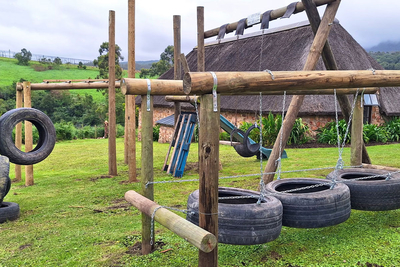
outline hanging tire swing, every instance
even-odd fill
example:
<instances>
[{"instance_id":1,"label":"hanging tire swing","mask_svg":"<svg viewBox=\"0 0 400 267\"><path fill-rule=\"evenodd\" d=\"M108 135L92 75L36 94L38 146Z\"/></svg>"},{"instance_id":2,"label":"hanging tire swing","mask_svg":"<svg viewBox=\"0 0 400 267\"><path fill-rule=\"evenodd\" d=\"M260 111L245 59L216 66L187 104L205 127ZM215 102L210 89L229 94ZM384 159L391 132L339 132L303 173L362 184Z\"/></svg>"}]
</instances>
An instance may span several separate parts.
<instances>
[{"instance_id":1,"label":"hanging tire swing","mask_svg":"<svg viewBox=\"0 0 400 267\"><path fill-rule=\"evenodd\" d=\"M244 189L220 187L218 190L219 197L231 197L254 196L253 198L219 199L218 204L218 242L227 244L246 245L263 244L274 240L280 235L282 224L282 204L277 198L270 196L263 198L260 204L257 204L259 192ZM187 220L199 226L199 189L189 195L187 206L188 211Z\"/></svg>"},{"instance_id":2,"label":"hanging tire swing","mask_svg":"<svg viewBox=\"0 0 400 267\"><path fill-rule=\"evenodd\" d=\"M239 155L243 157L251 157L256 155L259 154L260 147L260 143L251 143L249 137L250 132L255 128L260 129L260 127L256 125L252 125L252 126L248 128L246 132L243 131L237 128L236 128L231 132L231 136L230 138L232 144L232 138L234 133L237 132L243 136L243 142L237 145L234 145L234 148Z\"/></svg>"},{"instance_id":3,"label":"hanging tire swing","mask_svg":"<svg viewBox=\"0 0 400 267\"><path fill-rule=\"evenodd\" d=\"M371 211L382 211L398 209L400 208L400 173L392 173L389 178L388 174L391 172L385 170L354 168L338 170L335 176L335 171L327 175L327 179L332 180L335 178L337 182L341 182L345 184L349 187L351 196L351 205L352 209Z\"/></svg>"},{"instance_id":4,"label":"hanging tire swing","mask_svg":"<svg viewBox=\"0 0 400 267\"><path fill-rule=\"evenodd\" d=\"M0 117L0 154L9 157L10 162L21 165L31 165L39 162L45 159L52 151L54 147L56 139L56 134L54 126L52 122L48 116L39 110L31 108L17 108L19 109L14 109L7 112ZM16 147L13 140L13 129L21 121L29 121L37 128L39 135L39 139L37 145L32 151L24 152Z\"/></svg>"},{"instance_id":5,"label":"hanging tire swing","mask_svg":"<svg viewBox=\"0 0 400 267\"><path fill-rule=\"evenodd\" d=\"M272 181L265 186L266 193L271 194L280 200L283 206L283 212L282 225L285 226L299 228L318 228L336 225L345 221L350 217L351 208L350 199L350 189L343 183L336 184L332 189L325 179L307 178L290 178ZM298 191L284 192L288 190L297 190Z\"/></svg>"}]
</instances>

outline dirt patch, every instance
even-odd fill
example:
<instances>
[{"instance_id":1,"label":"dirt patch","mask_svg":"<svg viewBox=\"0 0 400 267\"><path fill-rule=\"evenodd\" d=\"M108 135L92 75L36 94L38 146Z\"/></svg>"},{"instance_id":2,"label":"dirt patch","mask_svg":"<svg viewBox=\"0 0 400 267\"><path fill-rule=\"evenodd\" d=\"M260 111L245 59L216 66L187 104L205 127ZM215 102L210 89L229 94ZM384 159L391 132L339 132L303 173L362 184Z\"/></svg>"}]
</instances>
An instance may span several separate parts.
<instances>
[{"instance_id":1,"label":"dirt patch","mask_svg":"<svg viewBox=\"0 0 400 267\"><path fill-rule=\"evenodd\" d=\"M116 205L107 207L106 209L109 210L116 210L118 209L129 210L129 209L131 206L131 204L129 203L123 203Z\"/></svg>"},{"instance_id":2,"label":"dirt patch","mask_svg":"<svg viewBox=\"0 0 400 267\"><path fill-rule=\"evenodd\" d=\"M275 261L280 259L284 257L278 253L274 251L272 251L269 253L270 254L266 256L261 259L261 262L268 262L266 261L273 259L271 260L275 260Z\"/></svg>"},{"instance_id":3,"label":"dirt patch","mask_svg":"<svg viewBox=\"0 0 400 267\"><path fill-rule=\"evenodd\" d=\"M27 248L32 246L32 244L26 244L21 246L20 245L19 250L23 250Z\"/></svg>"},{"instance_id":4,"label":"dirt patch","mask_svg":"<svg viewBox=\"0 0 400 267\"><path fill-rule=\"evenodd\" d=\"M185 172L190 171L198 172L199 170L199 163L197 162L187 162L185 168L184 172L185 170Z\"/></svg>"},{"instance_id":5,"label":"dirt patch","mask_svg":"<svg viewBox=\"0 0 400 267\"><path fill-rule=\"evenodd\" d=\"M142 247L142 243L139 241L132 246L128 247L127 254L135 256L142 255L141 252ZM156 241L154 245L154 249L151 251L153 252L157 250L163 249L161 248L166 245L165 243L161 241Z\"/></svg>"},{"instance_id":6,"label":"dirt patch","mask_svg":"<svg viewBox=\"0 0 400 267\"><path fill-rule=\"evenodd\" d=\"M357 262L358 267L359 266L372 267L384 267L384 266L373 263L365 262L367 263L363 264L359 262Z\"/></svg>"}]
</instances>

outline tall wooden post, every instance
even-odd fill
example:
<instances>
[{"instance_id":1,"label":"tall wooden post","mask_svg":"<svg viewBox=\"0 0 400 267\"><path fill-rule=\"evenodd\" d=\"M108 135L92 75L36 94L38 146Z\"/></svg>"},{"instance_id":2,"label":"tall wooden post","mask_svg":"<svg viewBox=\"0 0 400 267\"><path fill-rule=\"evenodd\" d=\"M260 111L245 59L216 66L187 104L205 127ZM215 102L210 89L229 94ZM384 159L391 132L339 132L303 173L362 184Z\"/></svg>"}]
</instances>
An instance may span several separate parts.
<instances>
[{"instance_id":1,"label":"tall wooden post","mask_svg":"<svg viewBox=\"0 0 400 267\"><path fill-rule=\"evenodd\" d=\"M136 165L136 116L135 109L136 111L135 99L135 95L125 95L125 100L125 163L127 163L129 168L129 182L137 182ZM128 77L135 78L135 0L128 0Z\"/></svg>"},{"instance_id":2,"label":"tall wooden post","mask_svg":"<svg viewBox=\"0 0 400 267\"><path fill-rule=\"evenodd\" d=\"M216 236L218 235L218 182L219 160L219 131L220 123L219 96L218 99L218 107L217 111L214 111L213 98L212 94L202 95L200 108L201 112L199 134L199 226ZM215 249L209 253L204 253L203 251L199 251L199 266L204 267L209 267L218 266L218 246L216 245Z\"/></svg>"},{"instance_id":3,"label":"tall wooden post","mask_svg":"<svg viewBox=\"0 0 400 267\"><path fill-rule=\"evenodd\" d=\"M31 122L25 121L25 152L30 152L33 148L32 124ZM24 100L24 107L27 108L31 108L31 83L29 82L23 82ZM34 184L33 171L33 165L26 165L25 168L25 185L27 186L31 186Z\"/></svg>"},{"instance_id":4,"label":"tall wooden post","mask_svg":"<svg viewBox=\"0 0 400 267\"><path fill-rule=\"evenodd\" d=\"M21 122L16 125L15 136L15 145L17 148L21 150L22 144L22 122ZM23 88L21 83L18 83L16 87L16 108L22 108L23 106L22 99L23 101ZM15 181L18 182L22 180L21 165L15 164Z\"/></svg>"},{"instance_id":5,"label":"tall wooden post","mask_svg":"<svg viewBox=\"0 0 400 267\"><path fill-rule=\"evenodd\" d=\"M301 0L305 8L306 13L310 22L311 27L315 35L321 22L321 20L317 8L316 4L311 0ZM332 51L328 40L327 40L322 52L322 58L325 66L327 70L339 70L337 63ZM344 118L348 122L350 117L351 111L351 105L349 100L346 95L337 95L337 99ZM362 163L372 164L365 145L363 141L362 148Z\"/></svg>"},{"instance_id":6,"label":"tall wooden post","mask_svg":"<svg viewBox=\"0 0 400 267\"><path fill-rule=\"evenodd\" d=\"M331 27L340 4L340 0L336 0L327 6L323 18L316 34L304 67L303 70L314 70L317 63L328 38ZM282 152L285 147L291 131L304 99L304 95L293 96L285 118L283 127L280 130L272 151L264 171L265 173L270 172L275 172L277 167L276 161L280 156L280 139L282 135ZM274 174L263 174L263 181L265 184L270 182L274 179Z\"/></svg>"},{"instance_id":7,"label":"tall wooden post","mask_svg":"<svg viewBox=\"0 0 400 267\"><path fill-rule=\"evenodd\" d=\"M181 16L177 15L174 15L173 18L174 41L174 79L176 80L180 80L182 79L181 74L181 65L180 61L181 47ZM174 111L175 125L178 121L178 119L181 112L181 106L180 102L174 102Z\"/></svg>"},{"instance_id":8,"label":"tall wooden post","mask_svg":"<svg viewBox=\"0 0 400 267\"><path fill-rule=\"evenodd\" d=\"M153 96L150 96L150 103L148 103L146 95L141 95L141 111L142 127L141 131L142 140L141 163L141 173L142 195L150 200L154 200L154 190L153 185L146 186L147 182L153 182ZM142 255L150 254L154 246L150 244L151 238L151 218L143 212L142 215Z\"/></svg>"},{"instance_id":9,"label":"tall wooden post","mask_svg":"<svg viewBox=\"0 0 400 267\"><path fill-rule=\"evenodd\" d=\"M204 72L205 70L205 56L204 35L204 7L198 5L197 10L197 45L198 43L197 52L197 71L200 72Z\"/></svg>"},{"instance_id":10,"label":"tall wooden post","mask_svg":"<svg viewBox=\"0 0 400 267\"><path fill-rule=\"evenodd\" d=\"M362 102L363 100L361 95L358 95L356 100L356 104L353 113L353 118L351 128L352 126L351 133L351 165L354 166L358 166L362 164L362 158L363 136L363 111Z\"/></svg>"},{"instance_id":11,"label":"tall wooden post","mask_svg":"<svg viewBox=\"0 0 400 267\"><path fill-rule=\"evenodd\" d=\"M108 90L109 98L109 111L108 109L109 117L109 135L108 139L109 157L109 175L117 176L116 150L116 119L115 96L115 11L110 10L109 13L109 84Z\"/></svg>"}]
</instances>

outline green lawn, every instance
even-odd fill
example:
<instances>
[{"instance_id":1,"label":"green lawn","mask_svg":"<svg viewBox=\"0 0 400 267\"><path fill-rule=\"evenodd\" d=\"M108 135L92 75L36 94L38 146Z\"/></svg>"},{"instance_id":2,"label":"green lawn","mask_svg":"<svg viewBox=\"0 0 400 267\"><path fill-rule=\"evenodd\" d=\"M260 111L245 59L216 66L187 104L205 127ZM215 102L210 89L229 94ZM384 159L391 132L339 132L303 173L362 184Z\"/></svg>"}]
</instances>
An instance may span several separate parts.
<instances>
[{"instance_id":1,"label":"green lawn","mask_svg":"<svg viewBox=\"0 0 400 267\"><path fill-rule=\"evenodd\" d=\"M21 66L16 64L18 60L14 59L0 57L0 87L5 86L10 86L14 81L18 81L22 78L33 83L40 83L44 80L67 79L94 79L99 73L98 68L88 67L86 70L77 68L77 65L61 65L60 69L58 70L35 71L32 65L40 63L31 61L29 66ZM80 90L69 90L73 94L79 94L83 95L87 94L92 96L95 102L104 102L105 98L102 93L92 89L84 89ZM124 70L124 77L127 77L127 72ZM139 78L139 73L136 73L136 78Z\"/></svg>"},{"instance_id":2,"label":"green lawn","mask_svg":"<svg viewBox=\"0 0 400 267\"><path fill-rule=\"evenodd\" d=\"M35 165L35 186L25 187L22 182L14 183L4 201L18 202L21 208L21 216L19 220L0 224L0 266L193 266L197 266L198 250L168 230L156 223L156 242L163 247L148 256L140 256L135 251L135 244L140 241L141 221L140 212L126 203L123 196L127 190L135 190L140 192L141 184L127 184L128 167L123 164L123 139L117 139L118 177L108 177L107 150L108 141L104 139L95 140L77 140L57 143L53 152L45 161ZM400 256L398 252L400 245L400 211L370 212L353 210L350 219L340 225L317 229L299 229L284 227L278 239L264 245L240 246L218 244L219 266L400 266ZM287 149L289 158L282 161L283 170L291 170L335 166L338 155L337 148L318 148L316 149ZM198 187L197 181L186 183L155 184L155 200L161 205L185 208L188 195ZM230 146L220 146L220 157L223 167L220 176L260 173L260 163L252 158L240 158ZM400 144L367 147L374 164L400 167ZM171 176L167 176L161 169L169 145L154 143L154 168L155 180L174 180ZM221 179L219 185L252 189L257 189L260 177ZM284 174L282 178L299 177L324 177L330 170ZM198 147L196 143L191 146L188 163L197 162ZM194 170L185 173L184 179L199 178ZM140 176L140 154L141 142L137 143L138 171ZM348 166L350 150L345 148L343 157ZM14 177L12 165L11 177Z\"/></svg>"}]
</instances>

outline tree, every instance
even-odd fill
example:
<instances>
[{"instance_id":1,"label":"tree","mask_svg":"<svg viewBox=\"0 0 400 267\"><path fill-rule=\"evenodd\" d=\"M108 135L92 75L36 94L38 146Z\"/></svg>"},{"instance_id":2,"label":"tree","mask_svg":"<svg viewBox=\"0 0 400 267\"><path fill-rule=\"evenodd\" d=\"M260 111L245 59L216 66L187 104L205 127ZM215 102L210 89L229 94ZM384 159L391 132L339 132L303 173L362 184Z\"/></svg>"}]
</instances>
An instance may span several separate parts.
<instances>
[{"instance_id":1,"label":"tree","mask_svg":"<svg viewBox=\"0 0 400 267\"><path fill-rule=\"evenodd\" d=\"M109 44L108 42L104 42L100 45L99 52L100 56L98 58L94 60L94 65L99 67L99 74L96 78L102 78L107 79L108 77L109 68L108 64L109 58ZM124 59L122 55L121 54L121 48L117 45L115 45L115 75L116 79L121 79L122 77L122 69L120 66L119 61Z\"/></svg>"},{"instance_id":2,"label":"tree","mask_svg":"<svg viewBox=\"0 0 400 267\"><path fill-rule=\"evenodd\" d=\"M18 61L17 65L23 65L27 66L29 62L31 59L32 55L30 51L28 51L24 48L22 48L20 53L16 53L14 56Z\"/></svg>"},{"instance_id":3,"label":"tree","mask_svg":"<svg viewBox=\"0 0 400 267\"><path fill-rule=\"evenodd\" d=\"M157 62L152 64L151 68L149 69L142 69L140 75L141 78L152 77L161 75L167 71L173 66L174 60L174 47L171 45L169 45L160 56L160 60Z\"/></svg>"},{"instance_id":4,"label":"tree","mask_svg":"<svg viewBox=\"0 0 400 267\"><path fill-rule=\"evenodd\" d=\"M57 65L62 65L62 60L58 57L56 57L53 61L54 64Z\"/></svg>"}]
</instances>

